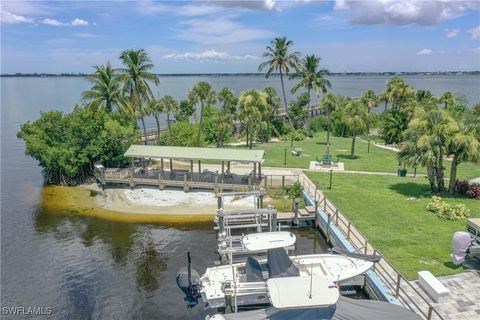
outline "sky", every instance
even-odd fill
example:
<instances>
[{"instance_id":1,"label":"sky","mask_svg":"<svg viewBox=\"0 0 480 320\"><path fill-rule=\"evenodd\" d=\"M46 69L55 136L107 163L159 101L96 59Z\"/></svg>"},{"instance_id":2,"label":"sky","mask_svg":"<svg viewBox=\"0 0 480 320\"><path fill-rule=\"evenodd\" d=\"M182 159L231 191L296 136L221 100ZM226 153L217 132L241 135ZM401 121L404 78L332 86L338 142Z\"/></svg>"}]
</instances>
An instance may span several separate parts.
<instances>
[{"instance_id":1,"label":"sky","mask_svg":"<svg viewBox=\"0 0 480 320\"><path fill-rule=\"evenodd\" d=\"M406 0L309 1L305 0L279 1L275 0L253 1L33 1L1 1L1 73L51 73L74 72L90 73L94 65L110 64L119 68L118 56L125 49L146 49L154 64L156 73L229 73L258 72L258 66L263 60L262 55L270 41L276 37L285 36L294 42L292 50L321 57L321 66L333 72L359 72L480 70L480 1Z\"/></svg>"}]
</instances>

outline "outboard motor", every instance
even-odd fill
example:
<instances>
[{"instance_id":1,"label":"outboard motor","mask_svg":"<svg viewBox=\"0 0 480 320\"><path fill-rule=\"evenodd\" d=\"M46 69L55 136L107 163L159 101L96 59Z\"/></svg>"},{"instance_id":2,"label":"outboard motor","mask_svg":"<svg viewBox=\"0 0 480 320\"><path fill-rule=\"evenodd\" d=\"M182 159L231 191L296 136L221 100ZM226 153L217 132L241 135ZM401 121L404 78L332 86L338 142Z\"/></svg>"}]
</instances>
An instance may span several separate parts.
<instances>
[{"instance_id":1,"label":"outboard motor","mask_svg":"<svg viewBox=\"0 0 480 320\"><path fill-rule=\"evenodd\" d=\"M177 286L186 294L184 300L188 308L192 308L198 304L198 299L200 296L199 290L200 282L200 275L196 270L191 268L191 261L190 252L187 253L188 261L188 265L185 267L183 267L177 272L176 277Z\"/></svg>"},{"instance_id":2,"label":"outboard motor","mask_svg":"<svg viewBox=\"0 0 480 320\"><path fill-rule=\"evenodd\" d=\"M464 263L466 255L468 254L472 241L471 235L467 232L455 232L453 236L452 243L453 250L452 255L452 262L456 265L460 265Z\"/></svg>"}]
</instances>

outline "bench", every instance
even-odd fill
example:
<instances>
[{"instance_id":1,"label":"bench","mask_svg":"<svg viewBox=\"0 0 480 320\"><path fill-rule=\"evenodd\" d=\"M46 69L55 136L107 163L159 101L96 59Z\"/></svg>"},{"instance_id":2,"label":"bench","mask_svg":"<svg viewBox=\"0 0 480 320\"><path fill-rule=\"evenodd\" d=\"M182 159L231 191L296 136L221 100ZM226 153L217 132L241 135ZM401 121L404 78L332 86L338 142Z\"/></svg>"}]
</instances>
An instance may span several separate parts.
<instances>
[{"instance_id":1,"label":"bench","mask_svg":"<svg viewBox=\"0 0 480 320\"><path fill-rule=\"evenodd\" d=\"M418 282L420 287L437 303L442 303L448 301L449 290L434 276L428 271L421 271L417 273L419 278Z\"/></svg>"}]
</instances>

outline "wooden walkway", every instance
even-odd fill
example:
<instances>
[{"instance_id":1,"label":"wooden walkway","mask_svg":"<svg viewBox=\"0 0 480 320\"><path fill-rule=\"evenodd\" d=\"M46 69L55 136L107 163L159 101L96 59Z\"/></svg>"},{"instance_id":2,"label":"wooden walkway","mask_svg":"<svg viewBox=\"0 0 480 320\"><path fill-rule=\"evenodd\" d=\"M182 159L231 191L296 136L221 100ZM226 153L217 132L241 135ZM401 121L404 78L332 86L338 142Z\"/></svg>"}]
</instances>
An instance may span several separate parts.
<instances>
[{"instance_id":1,"label":"wooden walkway","mask_svg":"<svg viewBox=\"0 0 480 320\"><path fill-rule=\"evenodd\" d=\"M424 294L401 274L379 251L370 244L368 240L351 222L317 187L306 175L301 174L299 180L307 193L318 203L319 209L328 215L330 222L338 228L349 241L358 253L367 254L379 255L383 258L375 265L373 270L382 281L391 294L397 298L405 307L415 312L427 320L435 319L442 320L446 320L429 300L425 298Z\"/></svg>"}]
</instances>

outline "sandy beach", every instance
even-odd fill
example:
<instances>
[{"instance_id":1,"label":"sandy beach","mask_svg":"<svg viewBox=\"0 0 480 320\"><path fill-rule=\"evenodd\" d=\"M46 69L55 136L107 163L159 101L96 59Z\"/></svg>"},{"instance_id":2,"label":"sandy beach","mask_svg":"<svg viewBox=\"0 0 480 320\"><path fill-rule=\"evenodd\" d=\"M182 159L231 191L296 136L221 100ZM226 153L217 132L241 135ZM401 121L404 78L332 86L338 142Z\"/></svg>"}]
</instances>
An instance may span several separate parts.
<instances>
[{"instance_id":1,"label":"sandy beach","mask_svg":"<svg viewBox=\"0 0 480 320\"><path fill-rule=\"evenodd\" d=\"M198 191L185 192L179 189L170 189L160 190L157 188L149 188L148 187L131 189L127 188L109 188L102 191L100 189L95 197L96 204L101 208L113 211L129 213L172 215L203 215L207 214L214 215L217 209L217 199L212 192ZM240 198L224 197L224 207L229 209L254 208L254 200L252 196ZM93 188L90 184L88 187Z\"/></svg>"}]
</instances>

